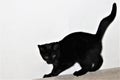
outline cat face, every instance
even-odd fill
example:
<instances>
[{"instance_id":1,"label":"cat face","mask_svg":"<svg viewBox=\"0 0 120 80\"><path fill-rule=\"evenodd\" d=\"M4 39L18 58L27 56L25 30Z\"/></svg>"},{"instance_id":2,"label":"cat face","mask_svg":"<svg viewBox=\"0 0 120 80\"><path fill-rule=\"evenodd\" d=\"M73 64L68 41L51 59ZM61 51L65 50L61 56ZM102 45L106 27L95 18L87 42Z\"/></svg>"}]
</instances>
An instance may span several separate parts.
<instances>
[{"instance_id":1,"label":"cat face","mask_svg":"<svg viewBox=\"0 0 120 80\"><path fill-rule=\"evenodd\" d=\"M38 47L40 51L40 53L43 59L49 64L53 64L55 61L55 60L57 57L59 53L59 44L57 43L49 43L51 44L38 45Z\"/></svg>"}]
</instances>

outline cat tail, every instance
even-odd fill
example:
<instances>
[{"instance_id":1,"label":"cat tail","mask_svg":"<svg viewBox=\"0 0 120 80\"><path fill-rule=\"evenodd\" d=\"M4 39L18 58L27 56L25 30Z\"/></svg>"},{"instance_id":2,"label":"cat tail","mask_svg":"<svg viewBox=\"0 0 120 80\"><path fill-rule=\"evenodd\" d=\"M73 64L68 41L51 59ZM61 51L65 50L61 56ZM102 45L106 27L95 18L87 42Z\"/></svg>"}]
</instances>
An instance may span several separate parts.
<instances>
[{"instance_id":1,"label":"cat tail","mask_svg":"<svg viewBox=\"0 0 120 80\"><path fill-rule=\"evenodd\" d=\"M117 9L116 3L114 3L112 9L112 10L109 16L108 16L103 19L102 20L99 25L99 27L96 34L97 39L100 40L102 39L107 28L114 19L116 15Z\"/></svg>"}]
</instances>

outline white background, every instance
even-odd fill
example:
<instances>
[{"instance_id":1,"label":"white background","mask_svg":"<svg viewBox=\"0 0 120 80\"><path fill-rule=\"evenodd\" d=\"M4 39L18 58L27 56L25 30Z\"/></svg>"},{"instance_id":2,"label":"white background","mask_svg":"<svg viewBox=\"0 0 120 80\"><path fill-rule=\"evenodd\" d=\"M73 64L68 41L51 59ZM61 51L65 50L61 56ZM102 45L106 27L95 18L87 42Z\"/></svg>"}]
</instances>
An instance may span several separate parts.
<instances>
[{"instance_id":1,"label":"white background","mask_svg":"<svg viewBox=\"0 0 120 80\"><path fill-rule=\"evenodd\" d=\"M0 0L0 79L29 79L42 78L42 77L45 73L49 73L51 71L52 67L51 65L47 65L42 59L39 53L39 51L37 47L38 44L42 44L61 40L63 37L72 32L78 31L82 31L91 33L95 33L98 27L100 21L105 17L110 14L112 7L113 2L116 2L119 7L118 8L118 12L116 17L114 21L109 27L106 32L103 41L103 49L102 53L104 60L104 62L101 68L101 69L117 67L119 66L120 68L120 46L119 48L120 43L119 42L120 38L119 34L120 30L120 21L120 5L119 0ZM77 63L75 66L68 70L62 73L61 75L66 74L72 74L74 71L79 69L79 65Z\"/></svg>"}]
</instances>

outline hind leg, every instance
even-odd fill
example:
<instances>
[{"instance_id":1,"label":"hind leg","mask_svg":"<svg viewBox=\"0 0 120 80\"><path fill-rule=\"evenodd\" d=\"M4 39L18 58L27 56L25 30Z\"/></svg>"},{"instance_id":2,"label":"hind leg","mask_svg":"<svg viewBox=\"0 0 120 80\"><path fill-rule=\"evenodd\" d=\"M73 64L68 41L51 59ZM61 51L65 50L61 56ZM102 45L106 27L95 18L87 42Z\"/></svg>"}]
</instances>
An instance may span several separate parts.
<instances>
[{"instance_id":1,"label":"hind leg","mask_svg":"<svg viewBox=\"0 0 120 80\"><path fill-rule=\"evenodd\" d=\"M81 70L77 71L74 72L73 75L78 76L80 76L86 74L91 68L92 64L90 60L88 59L87 59L84 61L78 63L81 65Z\"/></svg>"},{"instance_id":2,"label":"hind leg","mask_svg":"<svg viewBox=\"0 0 120 80\"><path fill-rule=\"evenodd\" d=\"M88 71L94 71L98 70L101 66L103 62L103 59L101 55L100 55L95 59L94 59L91 69Z\"/></svg>"},{"instance_id":3,"label":"hind leg","mask_svg":"<svg viewBox=\"0 0 120 80\"><path fill-rule=\"evenodd\" d=\"M85 74L89 71L85 68L80 69L82 70L76 71L72 74L74 75L77 76L80 76Z\"/></svg>"}]
</instances>

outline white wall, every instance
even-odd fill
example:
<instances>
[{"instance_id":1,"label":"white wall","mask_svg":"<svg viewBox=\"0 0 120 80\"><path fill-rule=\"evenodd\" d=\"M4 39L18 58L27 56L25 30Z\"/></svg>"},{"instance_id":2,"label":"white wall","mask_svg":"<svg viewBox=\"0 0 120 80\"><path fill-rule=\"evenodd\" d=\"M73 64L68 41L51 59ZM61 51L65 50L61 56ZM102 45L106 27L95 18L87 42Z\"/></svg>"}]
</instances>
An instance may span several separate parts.
<instances>
[{"instance_id":1,"label":"white wall","mask_svg":"<svg viewBox=\"0 0 120 80\"><path fill-rule=\"evenodd\" d=\"M118 0L65 0L1 0L0 3L0 79L29 79L38 78L42 77L45 73L49 73L51 70L52 66L47 65L42 59L40 55L39 56L39 51L37 47L37 44L41 44L60 40L66 35L69 33L76 31L82 31L91 33L95 33L98 27L100 20L106 16L111 12L112 4L114 2L116 2L118 6L119 4ZM119 27L120 25L118 21L120 21L120 11L118 11L116 18L112 24L111 24L106 33L103 40L103 44L104 48L102 52L103 58L104 56L104 61L103 65L101 69L115 67L120 67L120 52L119 48L120 43L119 42L120 38L119 33ZM80 65L76 64L75 67L74 67L69 70L62 73L63 74L71 74L75 69L78 70ZM119 5L118 10L120 10L120 6Z\"/></svg>"}]
</instances>

